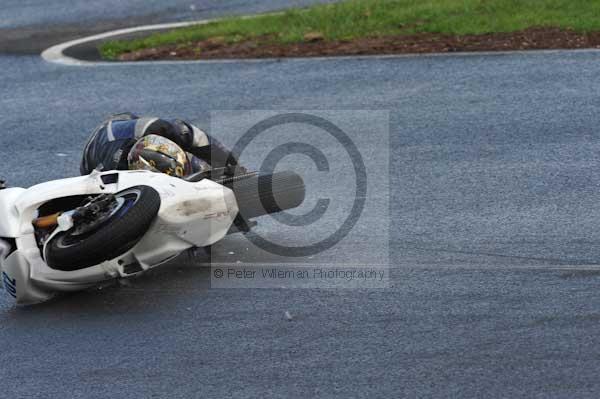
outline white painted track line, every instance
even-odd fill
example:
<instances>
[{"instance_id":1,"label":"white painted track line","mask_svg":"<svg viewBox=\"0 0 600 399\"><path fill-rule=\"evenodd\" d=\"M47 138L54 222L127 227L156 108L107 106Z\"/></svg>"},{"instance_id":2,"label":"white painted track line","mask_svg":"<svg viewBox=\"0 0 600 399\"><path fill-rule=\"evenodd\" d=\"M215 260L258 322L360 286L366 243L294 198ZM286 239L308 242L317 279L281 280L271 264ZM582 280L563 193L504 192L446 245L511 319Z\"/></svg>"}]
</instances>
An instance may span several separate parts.
<instances>
[{"instance_id":1,"label":"white painted track line","mask_svg":"<svg viewBox=\"0 0 600 399\"><path fill-rule=\"evenodd\" d=\"M82 60L65 55L64 51L72 47L86 43L139 32L172 29L205 24L221 20L223 18L149 25L120 29L73 40L52 46L41 53L41 57L48 62L73 66L107 66L157 64L218 63L247 62L251 63L281 61L283 58L233 59L187 60L130 61L132 62L90 61ZM437 53L407 54L375 55L311 57L294 57L284 58L287 61L312 59L316 61L331 60L337 60L346 58L359 59L384 59L426 57L454 57L479 56L526 55L563 53L593 53L600 52L600 49L592 48L588 49L570 49L495 51L467 52ZM278 12L245 16L241 18L253 18L268 15L282 14Z\"/></svg>"}]
</instances>

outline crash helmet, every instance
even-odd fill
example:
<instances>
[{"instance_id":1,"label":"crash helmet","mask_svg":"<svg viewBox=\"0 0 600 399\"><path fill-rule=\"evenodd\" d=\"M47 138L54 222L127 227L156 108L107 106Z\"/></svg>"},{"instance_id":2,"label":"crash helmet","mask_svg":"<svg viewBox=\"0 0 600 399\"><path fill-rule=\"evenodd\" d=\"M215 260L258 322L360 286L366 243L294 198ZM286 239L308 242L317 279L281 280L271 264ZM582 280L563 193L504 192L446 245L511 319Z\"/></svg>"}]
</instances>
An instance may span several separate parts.
<instances>
[{"instance_id":1,"label":"crash helmet","mask_svg":"<svg viewBox=\"0 0 600 399\"><path fill-rule=\"evenodd\" d=\"M183 177L191 173L191 164L185 151L174 142L164 137L156 135L148 135L139 139L130 150L127 157L129 170L147 170L155 172L164 173L168 175L179 177Z\"/></svg>"}]
</instances>

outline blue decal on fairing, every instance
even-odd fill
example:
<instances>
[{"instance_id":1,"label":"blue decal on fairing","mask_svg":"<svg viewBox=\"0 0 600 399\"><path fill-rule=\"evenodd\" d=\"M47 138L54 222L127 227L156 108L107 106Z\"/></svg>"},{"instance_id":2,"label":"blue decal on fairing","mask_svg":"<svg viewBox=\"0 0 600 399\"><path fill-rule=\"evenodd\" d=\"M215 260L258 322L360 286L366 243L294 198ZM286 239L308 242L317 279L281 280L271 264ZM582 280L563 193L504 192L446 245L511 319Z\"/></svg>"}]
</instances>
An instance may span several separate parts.
<instances>
[{"instance_id":1,"label":"blue decal on fairing","mask_svg":"<svg viewBox=\"0 0 600 399\"><path fill-rule=\"evenodd\" d=\"M15 279L11 279L5 272L2 272L2 279L5 289L12 297L16 299L16 281Z\"/></svg>"}]
</instances>

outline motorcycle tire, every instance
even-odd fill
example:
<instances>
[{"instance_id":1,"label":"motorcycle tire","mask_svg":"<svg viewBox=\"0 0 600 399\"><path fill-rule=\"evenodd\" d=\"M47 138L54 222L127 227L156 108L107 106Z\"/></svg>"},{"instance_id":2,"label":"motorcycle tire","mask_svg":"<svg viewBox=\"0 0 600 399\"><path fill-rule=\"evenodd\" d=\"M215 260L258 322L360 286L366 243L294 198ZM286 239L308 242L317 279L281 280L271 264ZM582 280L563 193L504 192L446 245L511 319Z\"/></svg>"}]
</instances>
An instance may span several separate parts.
<instances>
[{"instance_id":1,"label":"motorcycle tire","mask_svg":"<svg viewBox=\"0 0 600 399\"><path fill-rule=\"evenodd\" d=\"M136 186L115 194L115 197L123 199L122 204L115 213L95 230L80 236L72 234L73 229L56 235L46 246L45 253L45 259L48 266L56 270L69 271L77 270L96 265L108 260L116 258L134 247L146 232L155 218L159 210L161 202L158 192L149 186Z\"/></svg>"}]
</instances>

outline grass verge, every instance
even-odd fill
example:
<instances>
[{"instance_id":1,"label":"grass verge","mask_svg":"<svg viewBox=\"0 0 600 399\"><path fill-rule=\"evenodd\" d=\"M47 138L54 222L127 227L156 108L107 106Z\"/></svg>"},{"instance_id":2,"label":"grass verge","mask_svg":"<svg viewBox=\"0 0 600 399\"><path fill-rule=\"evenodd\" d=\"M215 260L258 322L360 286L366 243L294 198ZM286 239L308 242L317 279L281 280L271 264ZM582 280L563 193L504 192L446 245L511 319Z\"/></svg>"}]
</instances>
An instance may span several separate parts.
<instances>
[{"instance_id":1,"label":"grass verge","mask_svg":"<svg viewBox=\"0 0 600 399\"><path fill-rule=\"evenodd\" d=\"M211 23L157 33L139 39L110 41L103 44L99 48L102 56L107 59L117 59L123 54L141 50L175 45L185 47L194 43L213 40L221 44L237 44L249 41L256 41L260 43L282 45L315 41L349 41L357 39L422 34L475 35L489 33L521 31L533 27L550 27L567 29L582 33L600 31L600 1L592 0L351 0L327 5L319 5L304 9L292 9L276 15L264 15L253 18L232 17ZM202 49L197 47L198 58L201 58Z\"/></svg>"}]
</instances>

